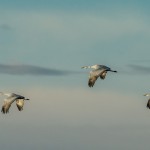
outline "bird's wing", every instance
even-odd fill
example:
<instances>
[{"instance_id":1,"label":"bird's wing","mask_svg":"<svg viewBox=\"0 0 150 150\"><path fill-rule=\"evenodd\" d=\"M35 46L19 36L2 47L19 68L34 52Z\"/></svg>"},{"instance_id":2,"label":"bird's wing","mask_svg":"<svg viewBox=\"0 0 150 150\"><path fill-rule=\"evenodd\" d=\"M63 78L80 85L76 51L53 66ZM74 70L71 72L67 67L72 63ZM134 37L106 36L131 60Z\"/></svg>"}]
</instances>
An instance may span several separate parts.
<instances>
[{"instance_id":1,"label":"bird's wing","mask_svg":"<svg viewBox=\"0 0 150 150\"><path fill-rule=\"evenodd\" d=\"M16 96L15 95L14 93L4 93L2 94L8 97L12 96Z\"/></svg>"},{"instance_id":2,"label":"bird's wing","mask_svg":"<svg viewBox=\"0 0 150 150\"><path fill-rule=\"evenodd\" d=\"M89 87L93 87L98 77L103 78L103 75L105 78L104 71L105 70L96 69L98 70L93 70L90 72L89 79L88 83Z\"/></svg>"},{"instance_id":3,"label":"bird's wing","mask_svg":"<svg viewBox=\"0 0 150 150\"><path fill-rule=\"evenodd\" d=\"M90 77L95 76L102 78L100 79L105 79L105 77L107 73L108 72L104 69L95 69L97 70L92 70L90 73Z\"/></svg>"},{"instance_id":4,"label":"bird's wing","mask_svg":"<svg viewBox=\"0 0 150 150\"><path fill-rule=\"evenodd\" d=\"M16 105L19 111L22 111L23 109L24 103L24 99L17 99L16 101Z\"/></svg>"},{"instance_id":5,"label":"bird's wing","mask_svg":"<svg viewBox=\"0 0 150 150\"><path fill-rule=\"evenodd\" d=\"M18 98L16 97L8 97L10 98L5 99L3 104L2 107L1 112L4 113L4 114L9 112L9 108L10 108L12 103Z\"/></svg>"},{"instance_id":6,"label":"bird's wing","mask_svg":"<svg viewBox=\"0 0 150 150\"><path fill-rule=\"evenodd\" d=\"M99 76L100 76L101 79L105 79L107 72L106 70L102 70Z\"/></svg>"},{"instance_id":7,"label":"bird's wing","mask_svg":"<svg viewBox=\"0 0 150 150\"><path fill-rule=\"evenodd\" d=\"M11 104L16 100L18 99L18 96L11 96L7 97L5 100L4 98L4 102L10 103Z\"/></svg>"},{"instance_id":8,"label":"bird's wing","mask_svg":"<svg viewBox=\"0 0 150 150\"><path fill-rule=\"evenodd\" d=\"M95 83L95 81L96 81L98 77L94 76L92 77L90 77L88 83L89 87L93 87Z\"/></svg>"},{"instance_id":9,"label":"bird's wing","mask_svg":"<svg viewBox=\"0 0 150 150\"><path fill-rule=\"evenodd\" d=\"M8 93L0 92L0 96L1 95L7 96L8 99L14 97L19 97L20 95L13 93Z\"/></svg>"},{"instance_id":10,"label":"bird's wing","mask_svg":"<svg viewBox=\"0 0 150 150\"><path fill-rule=\"evenodd\" d=\"M150 98L147 103L147 108L149 108L150 110Z\"/></svg>"},{"instance_id":11,"label":"bird's wing","mask_svg":"<svg viewBox=\"0 0 150 150\"><path fill-rule=\"evenodd\" d=\"M6 102L12 104L15 100L20 99L24 99L24 97L23 96L12 93L7 95L10 95L5 99L3 100Z\"/></svg>"}]
</instances>

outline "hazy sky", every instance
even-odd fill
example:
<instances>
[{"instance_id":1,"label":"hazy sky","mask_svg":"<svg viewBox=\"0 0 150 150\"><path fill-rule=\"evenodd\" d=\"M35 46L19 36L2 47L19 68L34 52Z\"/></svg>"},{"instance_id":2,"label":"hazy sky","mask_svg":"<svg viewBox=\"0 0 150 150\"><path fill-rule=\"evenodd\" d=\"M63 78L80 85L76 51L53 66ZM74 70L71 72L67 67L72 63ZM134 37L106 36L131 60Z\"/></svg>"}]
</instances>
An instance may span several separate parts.
<instances>
[{"instance_id":1,"label":"hazy sky","mask_svg":"<svg viewBox=\"0 0 150 150\"><path fill-rule=\"evenodd\" d=\"M0 148L4 150L16 150L20 149L25 150L101 150L149 150L150 126L150 111L146 109L147 98L142 94L149 92L150 54L150 8L149 10L150 2L146 0L139 1L135 0L115 0L111 1L93 0L28 0L25 1L17 0L10 0L0 1L0 74L1 82L0 87L1 91L13 92L24 95L32 100L25 103L24 112L18 112L15 105L12 106L8 115L0 115L1 124L0 131ZM88 74L88 70L82 70L81 65L104 64L119 72L117 74L109 73L104 81L98 80L93 88L87 87ZM4 97L1 97L1 106Z\"/></svg>"}]
</instances>

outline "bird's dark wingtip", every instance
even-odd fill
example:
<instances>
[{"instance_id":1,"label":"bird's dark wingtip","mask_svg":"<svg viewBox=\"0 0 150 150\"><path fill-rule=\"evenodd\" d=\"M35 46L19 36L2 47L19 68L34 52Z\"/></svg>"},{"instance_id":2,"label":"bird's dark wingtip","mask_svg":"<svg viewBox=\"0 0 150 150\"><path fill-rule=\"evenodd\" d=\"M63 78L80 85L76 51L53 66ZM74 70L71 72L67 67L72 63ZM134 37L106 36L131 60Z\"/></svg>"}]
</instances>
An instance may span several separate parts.
<instances>
[{"instance_id":1,"label":"bird's dark wingtip","mask_svg":"<svg viewBox=\"0 0 150 150\"><path fill-rule=\"evenodd\" d=\"M10 113L9 112L7 109L6 111L4 107L2 107L1 112L4 114Z\"/></svg>"},{"instance_id":2,"label":"bird's dark wingtip","mask_svg":"<svg viewBox=\"0 0 150 150\"><path fill-rule=\"evenodd\" d=\"M94 84L90 81L89 80L88 85L90 88L94 86Z\"/></svg>"},{"instance_id":3,"label":"bird's dark wingtip","mask_svg":"<svg viewBox=\"0 0 150 150\"><path fill-rule=\"evenodd\" d=\"M147 109L150 109L150 107L148 103L147 105Z\"/></svg>"},{"instance_id":4,"label":"bird's dark wingtip","mask_svg":"<svg viewBox=\"0 0 150 150\"><path fill-rule=\"evenodd\" d=\"M150 98L147 103L147 108L150 109Z\"/></svg>"}]
</instances>

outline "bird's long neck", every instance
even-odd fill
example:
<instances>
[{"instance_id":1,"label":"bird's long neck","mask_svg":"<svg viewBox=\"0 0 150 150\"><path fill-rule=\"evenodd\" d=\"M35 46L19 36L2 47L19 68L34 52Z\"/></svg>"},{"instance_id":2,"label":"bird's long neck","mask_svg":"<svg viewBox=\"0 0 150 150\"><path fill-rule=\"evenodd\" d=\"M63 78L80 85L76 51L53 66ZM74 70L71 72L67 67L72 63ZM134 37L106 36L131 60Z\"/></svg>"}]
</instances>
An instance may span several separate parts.
<instances>
[{"instance_id":1,"label":"bird's long neck","mask_svg":"<svg viewBox=\"0 0 150 150\"><path fill-rule=\"evenodd\" d=\"M88 69L86 68L91 68L91 66L84 66L81 68Z\"/></svg>"}]
</instances>

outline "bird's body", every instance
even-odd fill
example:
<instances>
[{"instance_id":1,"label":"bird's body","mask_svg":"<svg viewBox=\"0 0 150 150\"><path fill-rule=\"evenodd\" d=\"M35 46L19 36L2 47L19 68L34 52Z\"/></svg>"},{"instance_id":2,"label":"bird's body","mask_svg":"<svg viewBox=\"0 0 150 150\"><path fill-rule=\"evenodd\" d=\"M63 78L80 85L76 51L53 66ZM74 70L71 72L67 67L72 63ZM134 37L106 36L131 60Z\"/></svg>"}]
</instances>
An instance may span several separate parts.
<instances>
[{"instance_id":1,"label":"bird's body","mask_svg":"<svg viewBox=\"0 0 150 150\"><path fill-rule=\"evenodd\" d=\"M104 65L100 65L96 64L96 65L89 66L85 66L81 67L86 69L89 68L90 68L94 70L103 70L103 69L108 71L112 71L111 68L108 67Z\"/></svg>"},{"instance_id":2,"label":"bird's body","mask_svg":"<svg viewBox=\"0 0 150 150\"><path fill-rule=\"evenodd\" d=\"M150 108L150 98L149 98L147 102L147 105L146 105L149 110ZM143 95L145 96L150 97L150 95L149 93L145 94Z\"/></svg>"},{"instance_id":3,"label":"bird's body","mask_svg":"<svg viewBox=\"0 0 150 150\"><path fill-rule=\"evenodd\" d=\"M5 99L4 100L3 106L2 107L1 112L5 114L6 113L8 113L11 106L14 101L16 101L16 104L20 112L23 108L24 102L24 100L30 100L28 99L27 99L23 96L13 93L6 93L0 92L0 95L3 95L8 97Z\"/></svg>"},{"instance_id":4,"label":"bird's body","mask_svg":"<svg viewBox=\"0 0 150 150\"><path fill-rule=\"evenodd\" d=\"M91 70L93 71L90 71L89 79L88 83L89 87L93 87L95 83L99 76L101 79L105 79L106 75L108 71L113 72L118 72L110 69L112 68L110 68L104 65L93 65L91 66L85 66L81 67L86 69L89 68L93 69Z\"/></svg>"}]
</instances>

